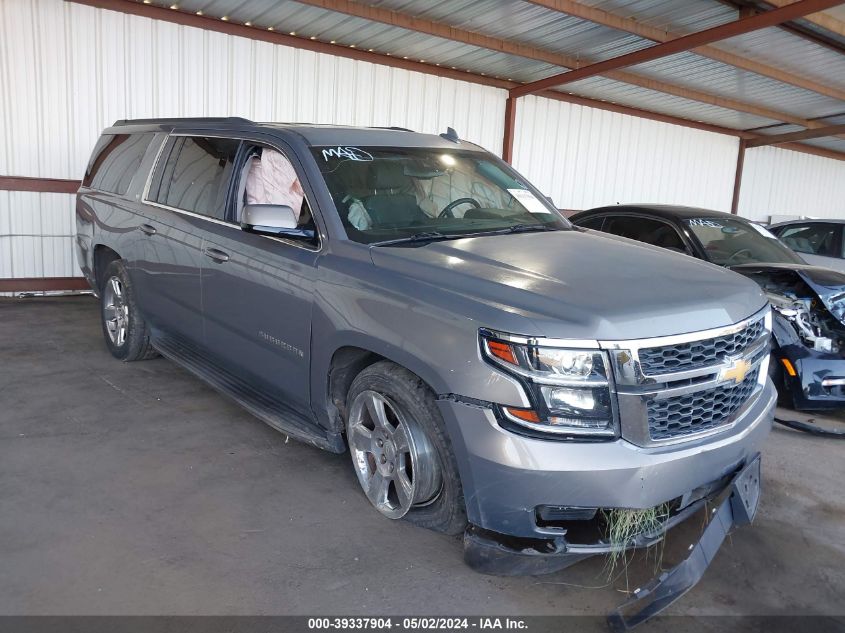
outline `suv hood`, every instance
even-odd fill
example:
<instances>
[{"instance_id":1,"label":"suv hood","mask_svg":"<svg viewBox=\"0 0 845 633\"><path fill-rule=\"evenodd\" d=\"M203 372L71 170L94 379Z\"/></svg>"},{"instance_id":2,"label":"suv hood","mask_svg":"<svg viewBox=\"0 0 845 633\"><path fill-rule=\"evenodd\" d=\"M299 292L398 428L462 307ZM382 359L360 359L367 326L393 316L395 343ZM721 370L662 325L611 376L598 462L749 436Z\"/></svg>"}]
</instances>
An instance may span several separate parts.
<instances>
[{"instance_id":1,"label":"suv hood","mask_svg":"<svg viewBox=\"0 0 845 633\"><path fill-rule=\"evenodd\" d=\"M416 245L372 247L370 251L374 265L434 287L432 291L455 293L530 320L520 334L563 338L610 340L645 338L716 328L737 322L762 309L767 302L758 285L740 275L693 258L604 233L577 229L542 233L528 233L468 238ZM490 322L478 322L479 327L498 328L494 312L490 312Z\"/></svg>"}]
</instances>

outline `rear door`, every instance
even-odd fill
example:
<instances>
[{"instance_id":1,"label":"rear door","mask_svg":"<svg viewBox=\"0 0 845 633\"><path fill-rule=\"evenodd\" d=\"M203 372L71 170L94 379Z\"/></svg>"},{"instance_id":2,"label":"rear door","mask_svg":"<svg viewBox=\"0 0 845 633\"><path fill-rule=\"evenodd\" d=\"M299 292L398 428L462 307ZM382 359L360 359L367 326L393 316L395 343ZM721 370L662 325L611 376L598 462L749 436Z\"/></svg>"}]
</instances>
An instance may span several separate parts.
<instances>
[{"instance_id":1,"label":"rear door","mask_svg":"<svg viewBox=\"0 0 845 633\"><path fill-rule=\"evenodd\" d=\"M146 235L144 255L136 264L142 310L154 328L179 335L198 345L203 343L201 268L205 260L202 251L203 237L209 226L222 221L225 211L225 203L239 141L226 138L194 135L172 135L164 146L149 184L145 202L146 225L140 228Z\"/></svg>"},{"instance_id":2,"label":"rear door","mask_svg":"<svg viewBox=\"0 0 845 633\"><path fill-rule=\"evenodd\" d=\"M796 252L809 264L831 268L845 272L845 262L842 258L843 254L842 235L842 225L834 223L818 222L807 222L809 223L792 224L779 229L778 236L783 243Z\"/></svg>"},{"instance_id":3,"label":"rear door","mask_svg":"<svg viewBox=\"0 0 845 633\"><path fill-rule=\"evenodd\" d=\"M249 169L265 152L274 151L280 153L287 173L305 193L300 208L300 228L313 227L308 200L314 199L300 164L288 147L278 144L271 145L245 142L236 171L235 195L230 206L229 221L210 225L205 238L202 279L205 333L207 348L224 360L227 368L249 382L257 383L304 414L310 413L310 347L312 306L320 247L319 239L312 242L259 235L241 230L238 215L244 199L250 195L245 182ZM252 201L286 205L288 199L276 199L271 195L266 199ZM273 173L266 173L255 179L273 187Z\"/></svg>"}]
</instances>

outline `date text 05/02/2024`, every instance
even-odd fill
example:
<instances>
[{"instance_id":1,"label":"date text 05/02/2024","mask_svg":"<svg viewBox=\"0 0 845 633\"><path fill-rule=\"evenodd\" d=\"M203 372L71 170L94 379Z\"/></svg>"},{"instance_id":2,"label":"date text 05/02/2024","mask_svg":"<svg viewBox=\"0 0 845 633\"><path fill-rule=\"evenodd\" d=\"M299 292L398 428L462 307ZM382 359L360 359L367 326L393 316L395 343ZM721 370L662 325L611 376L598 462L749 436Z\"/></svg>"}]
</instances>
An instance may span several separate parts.
<instances>
[{"instance_id":1,"label":"date text 05/02/2024","mask_svg":"<svg viewBox=\"0 0 845 633\"><path fill-rule=\"evenodd\" d=\"M528 629L525 621L519 618L497 617L477 617L473 618L457 617L405 617L401 618L381 617L319 617L308 619L308 630L328 630L332 629L351 630L390 630L394 628L407 631L416 630L521 630Z\"/></svg>"}]
</instances>

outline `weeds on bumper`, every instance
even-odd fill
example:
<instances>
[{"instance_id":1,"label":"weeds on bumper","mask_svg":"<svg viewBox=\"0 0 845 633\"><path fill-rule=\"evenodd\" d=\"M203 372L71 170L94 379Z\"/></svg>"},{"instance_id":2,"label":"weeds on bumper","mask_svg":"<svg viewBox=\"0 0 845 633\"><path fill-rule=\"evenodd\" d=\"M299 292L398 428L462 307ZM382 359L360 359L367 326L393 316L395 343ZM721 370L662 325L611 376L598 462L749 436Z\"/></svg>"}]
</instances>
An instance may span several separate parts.
<instances>
[{"instance_id":1,"label":"weeds on bumper","mask_svg":"<svg viewBox=\"0 0 845 633\"><path fill-rule=\"evenodd\" d=\"M602 511L607 527L607 537L612 550L608 555L606 564L608 577L612 577L618 565L627 565L625 554L636 537L641 534L660 536L665 535L665 523L669 517L670 509L669 504L665 503L648 509L633 509L615 508ZM662 538L657 553L656 567L659 568L662 561L663 543Z\"/></svg>"}]
</instances>

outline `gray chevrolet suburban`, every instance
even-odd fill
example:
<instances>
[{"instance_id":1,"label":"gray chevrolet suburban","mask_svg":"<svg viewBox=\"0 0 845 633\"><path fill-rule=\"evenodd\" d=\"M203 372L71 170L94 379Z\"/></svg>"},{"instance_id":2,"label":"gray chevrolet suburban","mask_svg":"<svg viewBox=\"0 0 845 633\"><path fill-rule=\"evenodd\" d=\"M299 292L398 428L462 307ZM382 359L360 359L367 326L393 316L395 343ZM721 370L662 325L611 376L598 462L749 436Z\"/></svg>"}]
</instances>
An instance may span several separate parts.
<instances>
[{"instance_id":1,"label":"gray chevrolet suburban","mask_svg":"<svg viewBox=\"0 0 845 633\"><path fill-rule=\"evenodd\" d=\"M573 227L535 188L503 161L453 133L426 135L404 130L292 124L260 124L237 118L120 121L104 131L94 150L77 197L77 260L100 301L105 342L114 357L129 362L160 354L184 367L284 434L329 451L348 452L364 493L378 513L451 534L463 533L467 561L479 570L497 573L535 573L559 569L589 555L655 543L669 527L725 497L722 532L752 518L759 488L759 448L771 427L775 394L767 372L771 319L767 301L755 283L725 269L626 239ZM612 509L644 510L663 506L662 528L613 544L607 534Z\"/></svg>"}]
</instances>

